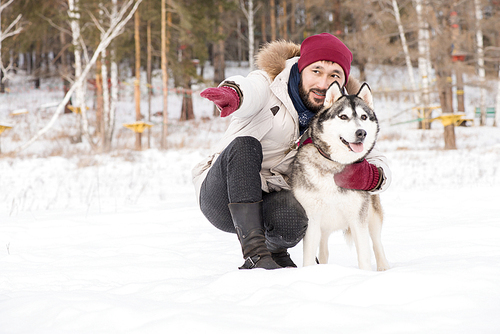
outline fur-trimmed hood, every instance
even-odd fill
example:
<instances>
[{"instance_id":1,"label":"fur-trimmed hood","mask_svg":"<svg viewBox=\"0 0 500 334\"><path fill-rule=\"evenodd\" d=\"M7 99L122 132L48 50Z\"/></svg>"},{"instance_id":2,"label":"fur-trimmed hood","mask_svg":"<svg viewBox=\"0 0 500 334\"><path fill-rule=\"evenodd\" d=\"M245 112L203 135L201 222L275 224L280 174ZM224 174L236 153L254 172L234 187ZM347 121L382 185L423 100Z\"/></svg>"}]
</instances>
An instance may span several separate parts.
<instances>
[{"instance_id":1,"label":"fur-trimmed hood","mask_svg":"<svg viewBox=\"0 0 500 334\"><path fill-rule=\"evenodd\" d=\"M291 58L300 56L300 45L295 43L282 40L267 43L261 48L256 56L256 65L258 69L266 72L273 81L278 74L285 69L286 61ZM356 94L359 90L361 86L358 80L350 76L349 76L346 88L349 94Z\"/></svg>"}]
</instances>

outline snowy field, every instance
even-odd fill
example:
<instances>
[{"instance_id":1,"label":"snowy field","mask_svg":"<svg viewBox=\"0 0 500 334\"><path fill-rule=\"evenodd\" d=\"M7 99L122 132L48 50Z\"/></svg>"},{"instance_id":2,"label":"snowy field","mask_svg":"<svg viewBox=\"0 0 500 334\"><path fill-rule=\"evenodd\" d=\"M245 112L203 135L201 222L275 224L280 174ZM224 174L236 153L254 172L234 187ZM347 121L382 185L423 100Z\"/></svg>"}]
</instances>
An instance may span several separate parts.
<instances>
[{"instance_id":1,"label":"snowy field","mask_svg":"<svg viewBox=\"0 0 500 334\"><path fill-rule=\"evenodd\" d=\"M293 269L240 271L236 268L243 263L236 235L220 232L205 219L197 207L190 175L191 168L208 153L210 147L220 136L228 121L218 119L172 124L170 142L176 142L176 148L161 152L155 148L138 152L122 149L108 155L71 155L62 139L41 142L22 157L2 156L0 162L0 333L374 333L500 333L500 291L500 129L492 126L456 128L457 150L443 151L443 126L435 123L430 131L417 130L414 123L391 127L389 119L408 107L404 101L378 99L376 106L382 126L378 146L389 158L394 176L391 188L381 195L385 216L382 238L391 269L384 272L362 271L357 268L356 249L347 247L340 232L331 236L329 264L302 268L302 243L289 251L299 268ZM9 152L17 145L14 129L2 134L2 152ZM212 109L198 97L194 100L198 117L209 115ZM121 138L123 147L133 148L133 136L124 131ZM1 118L7 118L6 97L0 95ZM63 157L43 153L60 145ZM173 97L170 101L174 116L180 101ZM11 108L23 101L9 100ZM132 102L122 101L132 111Z\"/></svg>"}]
</instances>

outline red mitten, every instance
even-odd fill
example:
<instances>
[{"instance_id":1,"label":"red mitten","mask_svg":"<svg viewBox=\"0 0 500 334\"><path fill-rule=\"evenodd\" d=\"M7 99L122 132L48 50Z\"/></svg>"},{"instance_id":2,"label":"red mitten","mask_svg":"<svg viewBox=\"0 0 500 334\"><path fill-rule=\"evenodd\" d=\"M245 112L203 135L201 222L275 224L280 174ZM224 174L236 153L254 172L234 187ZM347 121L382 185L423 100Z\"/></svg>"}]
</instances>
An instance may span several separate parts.
<instances>
[{"instance_id":1,"label":"red mitten","mask_svg":"<svg viewBox=\"0 0 500 334\"><path fill-rule=\"evenodd\" d=\"M216 104L221 111L221 117L225 117L231 114L239 108L240 100L238 93L232 88L225 86L220 86L222 87L208 88L201 92L200 95L201 96L208 99Z\"/></svg>"},{"instance_id":2,"label":"red mitten","mask_svg":"<svg viewBox=\"0 0 500 334\"><path fill-rule=\"evenodd\" d=\"M340 187L348 189L362 190L366 191L374 189L377 185L380 177L379 172L376 166L369 163L365 159L358 163L354 163L346 166L340 173L334 175L334 180L336 184Z\"/></svg>"}]
</instances>

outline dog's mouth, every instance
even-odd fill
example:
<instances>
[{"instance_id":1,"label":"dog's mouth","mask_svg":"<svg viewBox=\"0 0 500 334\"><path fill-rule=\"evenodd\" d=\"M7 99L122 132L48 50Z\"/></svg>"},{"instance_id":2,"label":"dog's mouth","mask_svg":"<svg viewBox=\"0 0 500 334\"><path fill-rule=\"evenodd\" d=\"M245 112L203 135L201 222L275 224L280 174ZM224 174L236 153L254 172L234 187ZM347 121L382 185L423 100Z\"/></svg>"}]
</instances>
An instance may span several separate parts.
<instances>
[{"instance_id":1,"label":"dog's mouth","mask_svg":"<svg viewBox=\"0 0 500 334\"><path fill-rule=\"evenodd\" d=\"M362 142L352 143L350 143L343 138L341 136L340 140L341 138L342 143L346 145L349 149L350 150L356 153L358 153L362 152L364 147Z\"/></svg>"}]
</instances>

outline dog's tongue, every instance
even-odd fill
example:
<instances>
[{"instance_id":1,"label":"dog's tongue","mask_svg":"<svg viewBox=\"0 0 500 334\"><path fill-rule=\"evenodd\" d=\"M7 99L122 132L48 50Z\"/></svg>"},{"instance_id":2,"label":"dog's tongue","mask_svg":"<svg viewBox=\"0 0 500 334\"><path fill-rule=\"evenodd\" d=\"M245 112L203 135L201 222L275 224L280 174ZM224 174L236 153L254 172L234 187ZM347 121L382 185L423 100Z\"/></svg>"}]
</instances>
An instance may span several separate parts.
<instances>
[{"instance_id":1,"label":"dog's tongue","mask_svg":"<svg viewBox=\"0 0 500 334\"><path fill-rule=\"evenodd\" d=\"M354 152L359 153L363 151L363 143L349 143L350 148L354 151Z\"/></svg>"}]
</instances>

